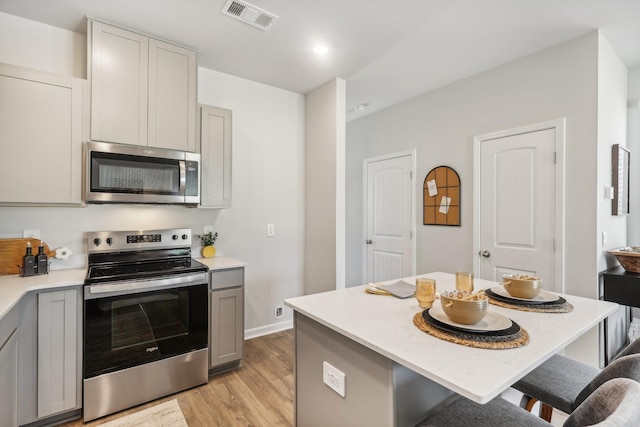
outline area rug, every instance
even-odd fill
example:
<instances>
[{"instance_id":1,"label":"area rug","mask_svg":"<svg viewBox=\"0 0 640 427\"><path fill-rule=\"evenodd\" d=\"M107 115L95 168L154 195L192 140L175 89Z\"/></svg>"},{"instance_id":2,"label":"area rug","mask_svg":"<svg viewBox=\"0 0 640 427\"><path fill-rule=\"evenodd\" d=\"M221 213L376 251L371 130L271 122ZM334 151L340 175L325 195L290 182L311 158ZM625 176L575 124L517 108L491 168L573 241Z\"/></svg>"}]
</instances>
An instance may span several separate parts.
<instances>
[{"instance_id":1,"label":"area rug","mask_svg":"<svg viewBox=\"0 0 640 427\"><path fill-rule=\"evenodd\" d=\"M180 407L176 399L174 399L163 403L106 423L99 427L188 427Z\"/></svg>"}]
</instances>

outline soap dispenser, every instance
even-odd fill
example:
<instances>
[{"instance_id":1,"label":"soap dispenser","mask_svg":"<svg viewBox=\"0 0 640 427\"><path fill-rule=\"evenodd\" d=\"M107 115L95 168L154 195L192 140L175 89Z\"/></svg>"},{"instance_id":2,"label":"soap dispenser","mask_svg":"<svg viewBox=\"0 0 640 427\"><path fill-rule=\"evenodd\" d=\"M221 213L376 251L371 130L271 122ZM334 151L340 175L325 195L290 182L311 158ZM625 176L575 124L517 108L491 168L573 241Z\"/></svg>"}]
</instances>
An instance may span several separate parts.
<instances>
[{"instance_id":1,"label":"soap dispenser","mask_svg":"<svg viewBox=\"0 0 640 427\"><path fill-rule=\"evenodd\" d=\"M22 267L22 277L32 276L36 274L36 257L32 253L31 243L27 242L26 252L23 258Z\"/></svg>"},{"instance_id":2,"label":"soap dispenser","mask_svg":"<svg viewBox=\"0 0 640 427\"><path fill-rule=\"evenodd\" d=\"M43 274L48 274L48 257L44 250L44 243L41 239L39 246L38 253L36 256L36 274L40 275Z\"/></svg>"}]
</instances>

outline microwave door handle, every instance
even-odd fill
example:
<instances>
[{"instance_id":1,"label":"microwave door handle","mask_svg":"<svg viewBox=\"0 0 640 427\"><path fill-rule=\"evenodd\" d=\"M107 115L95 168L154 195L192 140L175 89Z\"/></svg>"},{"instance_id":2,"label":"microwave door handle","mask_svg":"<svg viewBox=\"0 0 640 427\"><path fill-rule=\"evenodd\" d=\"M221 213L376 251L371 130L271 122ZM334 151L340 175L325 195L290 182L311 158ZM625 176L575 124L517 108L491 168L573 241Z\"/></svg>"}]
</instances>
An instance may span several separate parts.
<instances>
[{"instance_id":1,"label":"microwave door handle","mask_svg":"<svg viewBox=\"0 0 640 427\"><path fill-rule=\"evenodd\" d=\"M180 160L179 163L180 177L179 194L184 197L186 190L186 161L184 160Z\"/></svg>"}]
</instances>

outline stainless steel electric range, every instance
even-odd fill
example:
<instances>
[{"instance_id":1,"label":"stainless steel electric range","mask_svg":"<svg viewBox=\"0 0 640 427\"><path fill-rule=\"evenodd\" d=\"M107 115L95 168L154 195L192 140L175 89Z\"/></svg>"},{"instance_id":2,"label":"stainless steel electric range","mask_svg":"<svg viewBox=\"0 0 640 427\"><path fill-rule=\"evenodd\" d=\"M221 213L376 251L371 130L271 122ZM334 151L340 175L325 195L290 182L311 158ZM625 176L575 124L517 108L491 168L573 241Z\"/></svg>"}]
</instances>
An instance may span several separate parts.
<instances>
[{"instance_id":1,"label":"stainless steel electric range","mask_svg":"<svg viewBox=\"0 0 640 427\"><path fill-rule=\"evenodd\" d=\"M191 258L191 229L173 229L168 230L96 232L88 233L88 271L84 288L84 299L83 418L87 421L208 382L208 293L207 266Z\"/></svg>"}]
</instances>

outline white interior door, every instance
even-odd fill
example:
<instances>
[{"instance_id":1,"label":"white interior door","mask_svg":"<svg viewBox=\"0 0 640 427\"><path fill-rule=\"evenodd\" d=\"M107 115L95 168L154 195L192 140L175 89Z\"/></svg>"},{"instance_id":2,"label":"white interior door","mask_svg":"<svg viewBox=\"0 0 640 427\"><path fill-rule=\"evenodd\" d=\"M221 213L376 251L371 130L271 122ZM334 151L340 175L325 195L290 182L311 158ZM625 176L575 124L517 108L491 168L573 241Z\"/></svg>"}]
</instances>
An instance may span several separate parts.
<instances>
[{"instance_id":1,"label":"white interior door","mask_svg":"<svg viewBox=\"0 0 640 427\"><path fill-rule=\"evenodd\" d=\"M414 220L413 162L413 153L382 158L368 159L364 161L365 181L365 220L364 269L367 282L379 282L413 275L414 267L414 246L412 233Z\"/></svg>"},{"instance_id":2,"label":"white interior door","mask_svg":"<svg viewBox=\"0 0 640 427\"><path fill-rule=\"evenodd\" d=\"M479 278L500 281L503 274L514 273L535 275L543 278L544 289L557 291L555 283L557 275L556 254L558 225L557 220L557 197L556 148L558 128L546 126L516 130L497 136L476 137L477 194L476 198L477 251L476 274Z\"/></svg>"}]
</instances>

